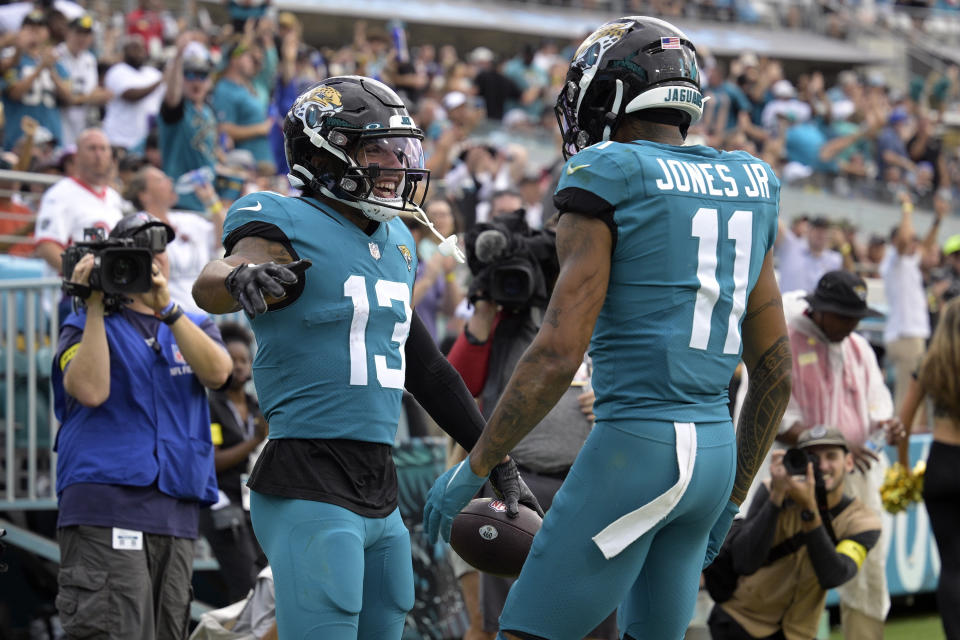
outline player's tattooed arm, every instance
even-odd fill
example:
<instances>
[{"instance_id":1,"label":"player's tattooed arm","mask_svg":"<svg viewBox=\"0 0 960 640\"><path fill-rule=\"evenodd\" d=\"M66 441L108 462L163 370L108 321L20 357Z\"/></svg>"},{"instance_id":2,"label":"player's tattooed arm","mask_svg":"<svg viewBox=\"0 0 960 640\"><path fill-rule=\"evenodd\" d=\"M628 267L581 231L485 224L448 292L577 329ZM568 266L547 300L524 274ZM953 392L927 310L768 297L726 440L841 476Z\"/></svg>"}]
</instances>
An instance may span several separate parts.
<instances>
[{"instance_id":1,"label":"player's tattooed arm","mask_svg":"<svg viewBox=\"0 0 960 640\"><path fill-rule=\"evenodd\" d=\"M485 475L549 412L569 386L586 350L597 317L605 299L609 276L612 236L606 224L598 219L567 212L560 219L557 230L557 251L561 269L539 332L520 360L487 425L470 457L472 469L479 475Z\"/></svg>"},{"instance_id":2,"label":"player's tattooed arm","mask_svg":"<svg viewBox=\"0 0 960 640\"><path fill-rule=\"evenodd\" d=\"M734 486L731 498L738 504L742 504L758 470L773 442L783 414L790 397L790 385L791 357L789 340L782 336L762 355L753 369L749 371L748 389L742 406L737 428L737 468Z\"/></svg>"},{"instance_id":3,"label":"player's tattooed arm","mask_svg":"<svg viewBox=\"0 0 960 640\"><path fill-rule=\"evenodd\" d=\"M207 263L194 284L192 293L198 306L211 313L218 314L228 313L239 310L240 306L227 290L224 283L226 278L234 268L242 264L260 264L268 262L283 264L292 262L293 258L281 243L254 236L241 238L234 246L230 256ZM267 298L268 305L276 301L271 298Z\"/></svg>"},{"instance_id":4,"label":"player's tattooed arm","mask_svg":"<svg viewBox=\"0 0 960 640\"><path fill-rule=\"evenodd\" d=\"M737 468L731 499L739 505L743 502L758 470L773 442L790 397L792 359L782 307L782 299L773 273L772 255L768 253L756 285L751 294L742 327L743 343L743 357L748 373L748 386L737 427Z\"/></svg>"}]
</instances>

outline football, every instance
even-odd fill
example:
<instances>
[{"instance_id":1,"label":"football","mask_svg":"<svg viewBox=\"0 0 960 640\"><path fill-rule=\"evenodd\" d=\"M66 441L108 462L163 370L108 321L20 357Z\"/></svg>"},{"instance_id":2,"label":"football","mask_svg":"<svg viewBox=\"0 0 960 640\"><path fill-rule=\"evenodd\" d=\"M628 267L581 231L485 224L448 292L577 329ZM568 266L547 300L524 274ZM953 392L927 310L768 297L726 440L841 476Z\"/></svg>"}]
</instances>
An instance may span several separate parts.
<instances>
[{"instance_id":1,"label":"football","mask_svg":"<svg viewBox=\"0 0 960 640\"><path fill-rule=\"evenodd\" d=\"M521 504L518 518L508 519L505 503L497 499L480 498L472 500L453 520L449 543L462 559L475 568L486 573L503 577L514 577L518 576L531 547L534 536L542 524L542 519L535 511Z\"/></svg>"}]
</instances>

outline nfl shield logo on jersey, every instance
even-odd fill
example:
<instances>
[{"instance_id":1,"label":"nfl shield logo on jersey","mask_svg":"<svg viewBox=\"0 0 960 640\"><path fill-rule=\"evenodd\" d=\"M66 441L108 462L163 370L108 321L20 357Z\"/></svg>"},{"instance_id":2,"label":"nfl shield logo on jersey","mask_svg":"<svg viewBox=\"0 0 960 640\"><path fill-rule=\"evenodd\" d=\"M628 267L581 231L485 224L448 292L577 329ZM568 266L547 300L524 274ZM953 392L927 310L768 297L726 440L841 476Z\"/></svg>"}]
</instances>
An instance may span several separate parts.
<instances>
[{"instance_id":1,"label":"nfl shield logo on jersey","mask_svg":"<svg viewBox=\"0 0 960 640\"><path fill-rule=\"evenodd\" d=\"M373 242L369 242L368 244L371 255L375 260L379 260L381 256L379 248L377 244Z\"/></svg>"}]
</instances>

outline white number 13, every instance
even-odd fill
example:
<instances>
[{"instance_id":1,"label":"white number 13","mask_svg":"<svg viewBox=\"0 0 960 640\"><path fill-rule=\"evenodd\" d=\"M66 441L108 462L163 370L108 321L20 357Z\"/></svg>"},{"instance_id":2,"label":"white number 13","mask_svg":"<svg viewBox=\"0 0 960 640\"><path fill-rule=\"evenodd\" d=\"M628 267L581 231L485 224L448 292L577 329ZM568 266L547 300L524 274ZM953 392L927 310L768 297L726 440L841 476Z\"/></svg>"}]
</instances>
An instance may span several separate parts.
<instances>
[{"instance_id":1,"label":"white number 13","mask_svg":"<svg viewBox=\"0 0 960 640\"><path fill-rule=\"evenodd\" d=\"M689 345L692 349L706 350L709 342L714 307L720 296L720 285L717 278L719 223L718 210L711 208L701 208L694 215L692 221L692 236L699 238L697 275L700 285L696 297L692 330ZM727 238L735 242L735 258L733 268L733 282L732 307L729 315L726 336L723 349L723 354L738 354L741 344L739 323L745 309L752 243L752 211L736 210L727 222Z\"/></svg>"},{"instance_id":2,"label":"white number 13","mask_svg":"<svg viewBox=\"0 0 960 640\"><path fill-rule=\"evenodd\" d=\"M409 331L411 319L410 290L404 283L384 280L377 280L374 286L378 307L392 307L393 301L399 301L403 304L404 320L395 324L391 339L397 344L400 358L400 367L396 369L388 368L386 355L375 354L374 358L377 380L383 388L403 389L405 376L405 354L404 347ZM352 300L354 309L349 334L350 376L350 384L364 386L368 384L366 334L366 328L370 313L370 303L367 296L366 279L359 275L351 275L344 283L344 295Z\"/></svg>"}]
</instances>

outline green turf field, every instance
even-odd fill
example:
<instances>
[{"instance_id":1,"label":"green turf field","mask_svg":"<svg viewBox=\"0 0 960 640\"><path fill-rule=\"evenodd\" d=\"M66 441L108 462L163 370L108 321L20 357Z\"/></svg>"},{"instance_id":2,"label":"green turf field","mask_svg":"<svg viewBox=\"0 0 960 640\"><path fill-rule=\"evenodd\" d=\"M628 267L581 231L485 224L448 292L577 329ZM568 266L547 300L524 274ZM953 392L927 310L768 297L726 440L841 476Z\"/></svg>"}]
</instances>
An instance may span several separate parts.
<instances>
[{"instance_id":1,"label":"green turf field","mask_svg":"<svg viewBox=\"0 0 960 640\"><path fill-rule=\"evenodd\" d=\"M896 617L888 620L885 626L884 640L944 640L945 636L941 624L939 615L924 614ZM830 640L843 640L843 636L839 626L834 626L831 632Z\"/></svg>"}]
</instances>

